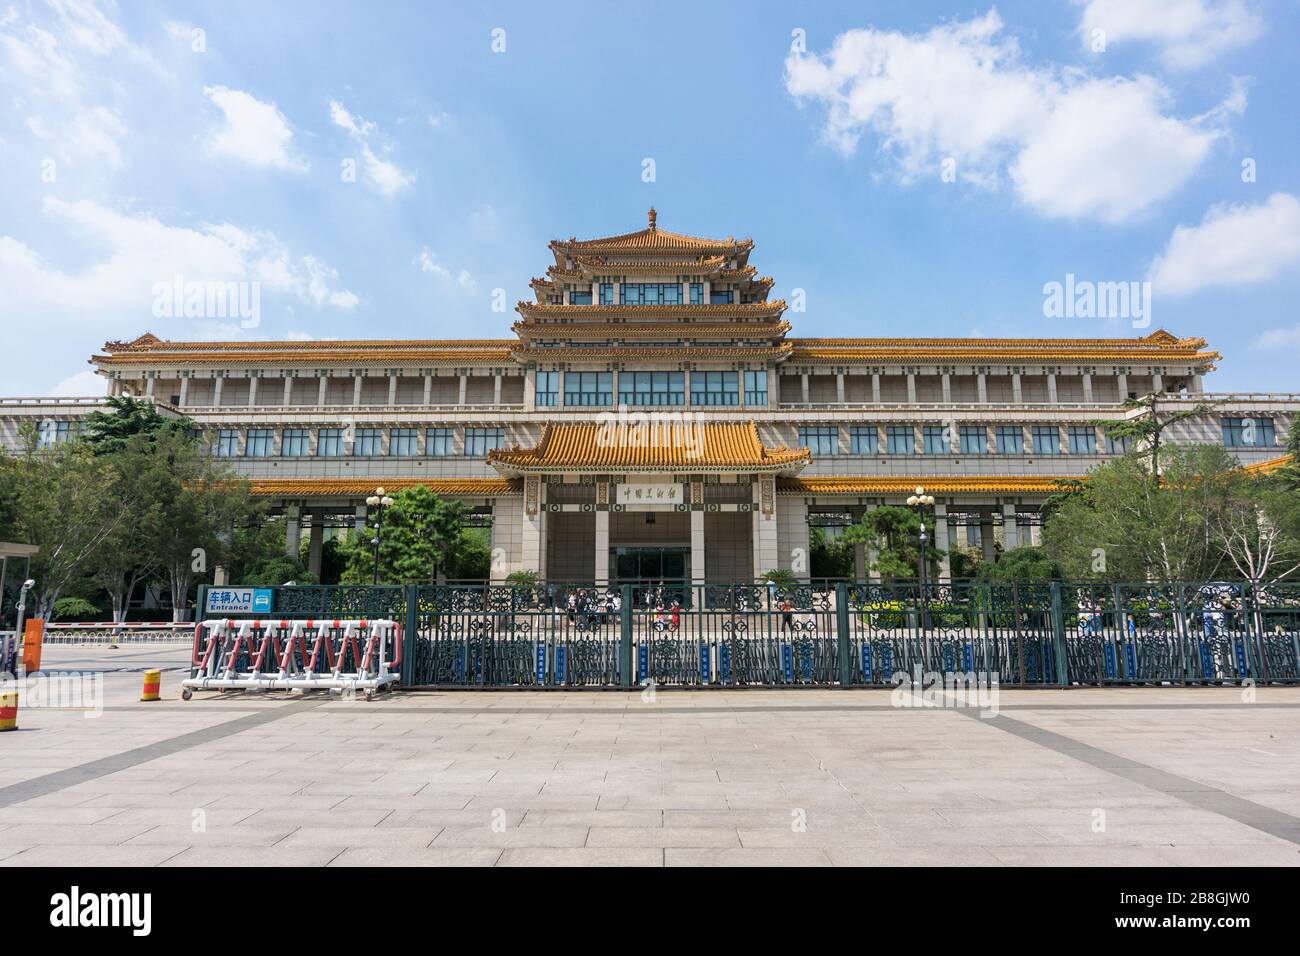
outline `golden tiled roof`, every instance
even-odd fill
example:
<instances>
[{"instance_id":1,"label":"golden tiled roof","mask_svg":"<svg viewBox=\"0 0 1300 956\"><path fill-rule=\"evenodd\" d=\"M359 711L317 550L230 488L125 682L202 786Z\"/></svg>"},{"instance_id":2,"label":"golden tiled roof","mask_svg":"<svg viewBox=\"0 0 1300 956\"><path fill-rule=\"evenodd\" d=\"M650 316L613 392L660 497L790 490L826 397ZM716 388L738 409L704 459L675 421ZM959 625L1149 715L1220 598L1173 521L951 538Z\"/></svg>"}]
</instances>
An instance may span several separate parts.
<instances>
[{"instance_id":1,"label":"golden tiled roof","mask_svg":"<svg viewBox=\"0 0 1300 956\"><path fill-rule=\"evenodd\" d=\"M519 493L521 483L502 478L422 478L395 477L358 479L352 478L270 479L254 479L250 481L251 493L258 496L301 497L317 495L324 496L363 497L373 494L378 486L389 492L417 486L427 487L439 494L451 496L476 497L493 497L506 496Z\"/></svg>"},{"instance_id":2,"label":"golden tiled roof","mask_svg":"<svg viewBox=\"0 0 1300 956\"><path fill-rule=\"evenodd\" d=\"M642 316L659 320L671 316L696 317L748 316L763 317L777 317L786 310L785 300L775 300L764 302L732 304L609 305L556 305L522 301L517 302L516 310L526 318L533 316L601 317L612 316Z\"/></svg>"},{"instance_id":3,"label":"golden tiled roof","mask_svg":"<svg viewBox=\"0 0 1300 956\"><path fill-rule=\"evenodd\" d=\"M573 274L588 276L593 274L608 275L633 274L668 275L687 274L714 274L728 261L725 256L702 256L698 258L675 260L668 259L629 261L590 256L575 256L575 262L582 268L578 270L564 270L554 267L548 270L551 274L567 276Z\"/></svg>"},{"instance_id":4,"label":"golden tiled roof","mask_svg":"<svg viewBox=\"0 0 1300 956\"><path fill-rule=\"evenodd\" d=\"M751 239L736 240L730 236L725 240L715 240L689 236L657 228L657 214L652 208L648 214L648 226L644 229L618 235L586 240L569 239L552 241L550 245L553 250L566 253L636 252L641 253L697 253L715 251L726 253L751 250L753 243Z\"/></svg>"},{"instance_id":5,"label":"golden tiled roof","mask_svg":"<svg viewBox=\"0 0 1300 956\"><path fill-rule=\"evenodd\" d=\"M91 362L98 365L268 366L314 364L329 366L356 364L381 364L386 361L433 366L480 364L510 364L510 348L516 341L505 339L443 340L343 340L299 341L167 341L147 333L128 343L107 342L103 354L92 357Z\"/></svg>"},{"instance_id":6,"label":"golden tiled roof","mask_svg":"<svg viewBox=\"0 0 1300 956\"><path fill-rule=\"evenodd\" d=\"M1242 467L1241 472L1253 475L1270 475L1294 463L1293 455L1288 454L1282 456Z\"/></svg>"},{"instance_id":7,"label":"golden tiled roof","mask_svg":"<svg viewBox=\"0 0 1300 956\"><path fill-rule=\"evenodd\" d=\"M1205 339L1197 337L1179 339L1162 329L1142 338L1051 339L899 338L789 338L794 347L791 362L930 362L956 360L975 362L1057 361L1100 362L1112 361L1125 363L1139 361L1211 364L1222 356L1216 351L1204 351Z\"/></svg>"},{"instance_id":8,"label":"golden tiled roof","mask_svg":"<svg viewBox=\"0 0 1300 956\"><path fill-rule=\"evenodd\" d=\"M700 360L744 362L781 361L789 354L790 346L784 342L774 342L768 346L733 346L711 345L671 346L555 347L521 345L512 352L517 361L539 362L612 363L636 361L653 361L676 362Z\"/></svg>"},{"instance_id":9,"label":"golden tiled roof","mask_svg":"<svg viewBox=\"0 0 1300 956\"><path fill-rule=\"evenodd\" d=\"M604 423L549 423L535 447L500 449L488 452L488 461L506 476L526 472L583 472L588 473L668 471L694 473L725 471L759 471L793 475L812 460L807 448L764 447L753 422L706 423L687 417L677 419L647 414L645 423L613 417Z\"/></svg>"},{"instance_id":10,"label":"golden tiled roof","mask_svg":"<svg viewBox=\"0 0 1300 956\"><path fill-rule=\"evenodd\" d=\"M704 322L681 320L675 323L656 322L608 323L573 323L516 321L512 327L517 334L526 338L571 339L633 339L641 337L704 338L728 337L759 338L779 337L790 330L791 326L787 321L726 322Z\"/></svg>"},{"instance_id":11,"label":"golden tiled roof","mask_svg":"<svg viewBox=\"0 0 1300 956\"><path fill-rule=\"evenodd\" d=\"M1052 493L1062 490L1060 482L1079 479L1066 477L1040 476L887 476L808 476L778 480L778 493L793 495L849 495L854 496L911 494L917 486L923 486L928 494L988 493L992 494L1011 493Z\"/></svg>"}]
</instances>

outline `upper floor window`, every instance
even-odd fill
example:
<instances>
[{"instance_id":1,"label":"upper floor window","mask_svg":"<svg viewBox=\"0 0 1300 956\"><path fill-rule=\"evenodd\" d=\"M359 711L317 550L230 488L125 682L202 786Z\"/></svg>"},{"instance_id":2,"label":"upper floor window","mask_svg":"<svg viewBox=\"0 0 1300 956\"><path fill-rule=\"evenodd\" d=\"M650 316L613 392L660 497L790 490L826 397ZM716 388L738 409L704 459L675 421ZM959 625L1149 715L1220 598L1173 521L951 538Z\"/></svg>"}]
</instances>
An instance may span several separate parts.
<instances>
[{"instance_id":1,"label":"upper floor window","mask_svg":"<svg viewBox=\"0 0 1300 956\"><path fill-rule=\"evenodd\" d=\"M217 457L236 457L239 453L239 432L235 429L222 429L217 432L216 440L213 446L213 455Z\"/></svg>"},{"instance_id":2,"label":"upper floor window","mask_svg":"<svg viewBox=\"0 0 1300 956\"><path fill-rule=\"evenodd\" d=\"M602 283L599 287L599 305L611 305L615 304L614 300L613 287L613 283Z\"/></svg>"},{"instance_id":3,"label":"upper floor window","mask_svg":"<svg viewBox=\"0 0 1300 956\"><path fill-rule=\"evenodd\" d=\"M838 427L834 426L805 426L799 428L799 443L815 455L834 455L838 453L839 440Z\"/></svg>"},{"instance_id":4,"label":"upper floor window","mask_svg":"<svg viewBox=\"0 0 1300 956\"><path fill-rule=\"evenodd\" d=\"M737 371L698 371L691 374L691 404L701 406L739 406L739 383Z\"/></svg>"},{"instance_id":5,"label":"upper floor window","mask_svg":"<svg viewBox=\"0 0 1300 956\"><path fill-rule=\"evenodd\" d=\"M710 293L710 304L734 304L734 292L731 290L715 289L711 288Z\"/></svg>"},{"instance_id":6,"label":"upper floor window","mask_svg":"<svg viewBox=\"0 0 1300 956\"><path fill-rule=\"evenodd\" d=\"M852 426L850 430L850 449L852 455L874 455L878 453L878 430L876 426Z\"/></svg>"},{"instance_id":7,"label":"upper floor window","mask_svg":"<svg viewBox=\"0 0 1300 956\"><path fill-rule=\"evenodd\" d=\"M412 428L393 428L390 433L389 455L400 457L414 457L419 454L418 429Z\"/></svg>"},{"instance_id":8,"label":"upper floor window","mask_svg":"<svg viewBox=\"0 0 1300 956\"><path fill-rule=\"evenodd\" d=\"M960 427L960 442L961 452L965 455L981 455L987 453L987 432L983 426L972 426L968 425Z\"/></svg>"},{"instance_id":9,"label":"upper floor window","mask_svg":"<svg viewBox=\"0 0 1300 956\"><path fill-rule=\"evenodd\" d=\"M612 372L566 372L564 379L564 402L565 406L599 407L610 406L612 402Z\"/></svg>"},{"instance_id":10,"label":"upper floor window","mask_svg":"<svg viewBox=\"0 0 1300 956\"><path fill-rule=\"evenodd\" d=\"M703 283L691 283L689 286L689 304L696 305L703 304Z\"/></svg>"},{"instance_id":11,"label":"upper floor window","mask_svg":"<svg viewBox=\"0 0 1300 956\"><path fill-rule=\"evenodd\" d=\"M343 430L335 428L323 428L318 431L317 457L340 457L343 453Z\"/></svg>"},{"instance_id":12,"label":"upper floor window","mask_svg":"<svg viewBox=\"0 0 1300 956\"><path fill-rule=\"evenodd\" d=\"M1221 421L1224 444L1228 447L1272 447L1275 443L1274 421L1269 417L1258 417L1256 418L1225 418Z\"/></svg>"},{"instance_id":13,"label":"upper floor window","mask_svg":"<svg viewBox=\"0 0 1300 956\"><path fill-rule=\"evenodd\" d=\"M681 304L681 285L677 283L623 283L620 287L620 302L624 305L658 305Z\"/></svg>"},{"instance_id":14,"label":"upper floor window","mask_svg":"<svg viewBox=\"0 0 1300 956\"><path fill-rule=\"evenodd\" d=\"M924 453L928 455L943 455L950 453L950 447L945 426L939 425L924 425L923 430Z\"/></svg>"},{"instance_id":15,"label":"upper floor window","mask_svg":"<svg viewBox=\"0 0 1300 956\"><path fill-rule=\"evenodd\" d=\"M247 457L269 457L273 454L274 436L273 429L249 429L246 453Z\"/></svg>"},{"instance_id":16,"label":"upper floor window","mask_svg":"<svg viewBox=\"0 0 1300 956\"><path fill-rule=\"evenodd\" d=\"M305 429L284 429L282 439L282 457L303 457L309 455L309 431Z\"/></svg>"},{"instance_id":17,"label":"upper floor window","mask_svg":"<svg viewBox=\"0 0 1300 956\"><path fill-rule=\"evenodd\" d=\"M997 453L1002 454L1023 454L1024 435L1023 428L1019 426L998 426L996 430Z\"/></svg>"},{"instance_id":18,"label":"upper floor window","mask_svg":"<svg viewBox=\"0 0 1300 956\"><path fill-rule=\"evenodd\" d=\"M1075 425L1068 427L1070 454L1085 454L1089 455L1096 454L1097 447L1096 442L1096 427Z\"/></svg>"},{"instance_id":19,"label":"upper floor window","mask_svg":"<svg viewBox=\"0 0 1300 956\"><path fill-rule=\"evenodd\" d=\"M909 426L892 425L886 428L887 448L889 455L909 455L915 452L915 436L913 428Z\"/></svg>"},{"instance_id":20,"label":"upper floor window","mask_svg":"<svg viewBox=\"0 0 1300 956\"><path fill-rule=\"evenodd\" d=\"M465 429L465 447L464 454L468 456L481 457L486 455L489 450L501 448L504 443L504 428L476 427L471 427Z\"/></svg>"},{"instance_id":21,"label":"upper floor window","mask_svg":"<svg viewBox=\"0 0 1300 956\"><path fill-rule=\"evenodd\" d=\"M1108 435L1106 439L1107 450L1109 454L1120 455L1127 453L1127 439L1122 436L1116 436Z\"/></svg>"},{"instance_id":22,"label":"upper floor window","mask_svg":"<svg viewBox=\"0 0 1300 956\"><path fill-rule=\"evenodd\" d=\"M592 293L589 287L585 289L571 289L569 299L570 304L575 305L592 305Z\"/></svg>"},{"instance_id":23,"label":"upper floor window","mask_svg":"<svg viewBox=\"0 0 1300 956\"><path fill-rule=\"evenodd\" d=\"M353 456L358 457L372 457L377 456L381 453L382 443L382 433L380 429L374 428L356 428L353 450Z\"/></svg>"},{"instance_id":24,"label":"upper floor window","mask_svg":"<svg viewBox=\"0 0 1300 956\"><path fill-rule=\"evenodd\" d=\"M685 376L683 372L654 371L656 372L622 372L619 376L619 403L629 405L685 405Z\"/></svg>"},{"instance_id":25,"label":"upper floor window","mask_svg":"<svg viewBox=\"0 0 1300 956\"><path fill-rule=\"evenodd\" d=\"M454 455L454 430L450 428L428 428L426 435L426 455L430 457L442 457Z\"/></svg>"},{"instance_id":26,"label":"upper floor window","mask_svg":"<svg viewBox=\"0 0 1300 956\"><path fill-rule=\"evenodd\" d=\"M49 448L55 445L69 440L74 433L74 423L70 421L45 420L41 423L37 436L37 448ZM81 430L76 428L75 433Z\"/></svg>"},{"instance_id":27,"label":"upper floor window","mask_svg":"<svg viewBox=\"0 0 1300 956\"><path fill-rule=\"evenodd\" d=\"M768 405L767 380L767 370L754 370L744 372L745 384L745 405Z\"/></svg>"},{"instance_id":28,"label":"upper floor window","mask_svg":"<svg viewBox=\"0 0 1300 956\"><path fill-rule=\"evenodd\" d=\"M1057 426L1034 426L1032 432L1034 453L1040 455L1060 455L1060 432Z\"/></svg>"},{"instance_id":29,"label":"upper floor window","mask_svg":"<svg viewBox=\"0 0 1300 956\"><path fill-rule=\"evenodd\" d=\"M537 371L535 382L535 405L541 407L558 405L559 395L560 373L556 371Z\"/></svg>"}]
</instances>

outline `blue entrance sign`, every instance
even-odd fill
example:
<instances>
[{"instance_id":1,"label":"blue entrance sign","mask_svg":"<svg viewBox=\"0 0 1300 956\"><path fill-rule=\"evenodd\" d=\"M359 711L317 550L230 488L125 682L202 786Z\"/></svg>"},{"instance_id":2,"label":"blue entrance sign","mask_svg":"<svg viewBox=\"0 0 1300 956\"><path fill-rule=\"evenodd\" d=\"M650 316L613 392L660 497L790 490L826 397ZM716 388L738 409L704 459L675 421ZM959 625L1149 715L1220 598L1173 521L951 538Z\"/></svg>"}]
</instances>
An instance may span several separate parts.
<instances>
[{"instance_id":1,"label":"blue entrance sign","mask_svg":"<svg viewBox=\"0 0 1300 956\"><path fill-rule=\"evenodd\" d=\"M208 589L206 596L205 613L215 615L240 614L270 614L272 610L272 590L268 588L222 587Z\"/></svg>"}]
</instances>

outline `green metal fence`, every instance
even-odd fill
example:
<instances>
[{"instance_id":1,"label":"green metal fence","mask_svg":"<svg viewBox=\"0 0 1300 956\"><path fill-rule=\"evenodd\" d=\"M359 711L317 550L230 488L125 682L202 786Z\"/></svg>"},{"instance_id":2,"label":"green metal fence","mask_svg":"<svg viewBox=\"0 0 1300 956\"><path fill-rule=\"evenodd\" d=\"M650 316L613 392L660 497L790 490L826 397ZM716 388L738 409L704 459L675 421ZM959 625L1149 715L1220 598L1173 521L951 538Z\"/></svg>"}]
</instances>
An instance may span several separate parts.
<instances>
[{"instance_id":1,"label":"green metal fence","mask_svg":"<svg viewBox=\"0 0 1300 956\"><path fill-rule=\"evenodd\" d=\"M957 675L1010 686L1265 683L1300 683L1300 584L1258 588L1232 583L1157 585L1046 583L920 585L840 582L782 587L757 584L664 585L651 582L610 587L568 582L523 587L479 584L384 586L293 586L272 588L272 618L391 618L404 623L403 683L411 687L630 688L649 684L684 687L803 686L895 686L904 675Z\"/></svg>"}]
</instances>

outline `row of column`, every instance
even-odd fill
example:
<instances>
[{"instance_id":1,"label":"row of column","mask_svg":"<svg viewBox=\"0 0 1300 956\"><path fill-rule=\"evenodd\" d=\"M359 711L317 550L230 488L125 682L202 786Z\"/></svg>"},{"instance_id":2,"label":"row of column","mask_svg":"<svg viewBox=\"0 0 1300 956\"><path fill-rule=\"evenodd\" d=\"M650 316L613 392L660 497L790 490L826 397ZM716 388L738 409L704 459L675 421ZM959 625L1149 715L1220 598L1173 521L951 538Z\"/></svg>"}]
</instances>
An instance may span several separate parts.
<instances>
[{"instance_id":1,"label":"row of column","mask_svg":"<svg viewBox=\"0 0 1300 956\"><path fill-rule=\"evenodd\" d=\"M1081 379L1084 403L1090 404L1094 402L1093 373L1081 373ZM977 402L984 404L988 402L987 373L976 373ZM1047 373L1048 403L1058 404L1057 373ZM1019 372L1010 375L1014 402L1019 403L1023 402L1022 376ZM942 401L947 404L952 402L951 373L941 373ZM916 373L906 373L907 401L913 404L917 402ZM836 401L843 404L846 400L845 373L839 371L835 374L836 384ZM810 373L805 371L800 374L801 384L801 403L810 404ZM872 403L881 403L881 373L872 373L871 377ZM1128 374L1119 372L1116 377L1120 402L1128 397ZM1201 375L1192 375L1187 389L1194 394L1202 391ZM1152 374L1152 392L1159 393L1164 390L1163 374Z\"/></svg>"}]
</instances>

